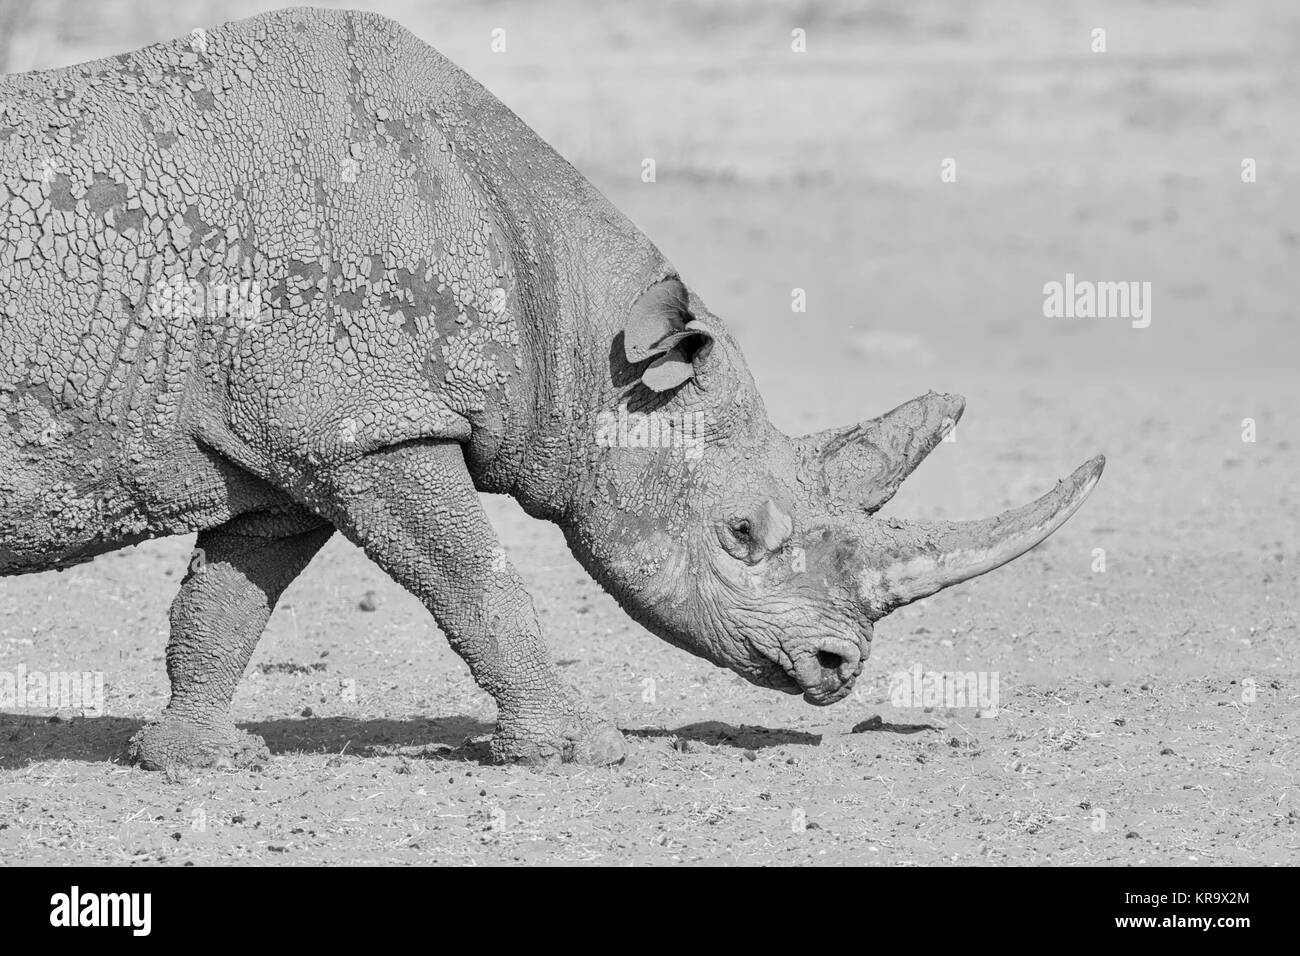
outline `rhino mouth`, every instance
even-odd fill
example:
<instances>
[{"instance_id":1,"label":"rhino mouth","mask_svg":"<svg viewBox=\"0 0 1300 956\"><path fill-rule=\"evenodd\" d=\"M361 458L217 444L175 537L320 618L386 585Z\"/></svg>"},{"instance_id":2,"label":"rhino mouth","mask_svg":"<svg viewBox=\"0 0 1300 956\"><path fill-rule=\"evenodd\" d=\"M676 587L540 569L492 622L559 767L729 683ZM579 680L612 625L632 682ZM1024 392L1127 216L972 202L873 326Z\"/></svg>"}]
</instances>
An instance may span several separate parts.
<instances>
[{"instance_id":1,"label":"rhino mouth","mask_svg":"<svg viewBox=\"0 0 1300 956\"><path fill-rule=\"evenodd\" d=\"M760 683L764 686L791 695L799 695L804 693L804 689L781 665L771 664L764 669L763 678Z\"/></svg>"}]
</instances>

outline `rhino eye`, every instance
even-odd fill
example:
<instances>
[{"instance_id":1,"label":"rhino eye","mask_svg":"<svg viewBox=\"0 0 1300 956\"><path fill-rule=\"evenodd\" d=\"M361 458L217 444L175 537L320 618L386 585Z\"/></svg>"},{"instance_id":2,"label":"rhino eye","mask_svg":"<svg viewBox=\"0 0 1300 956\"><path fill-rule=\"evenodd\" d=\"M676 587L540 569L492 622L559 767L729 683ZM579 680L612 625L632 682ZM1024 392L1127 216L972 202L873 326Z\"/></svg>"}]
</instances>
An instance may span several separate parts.
<instances>
[{"instance_id":1,"label":"rhino eye","mask_svg":"<svg viewBox=\"0 0 1300 956\"><path fill-rule=\"evenodd\" d=\"M748 564L755 564L762 556L762 549L755 546L752 534L752 526L749 518L737 517L720 522L718 526L718 539L724 550L733 557Z\"/></svg>"},{"instance_id":2,"label":"rhino eye","mask_svg":"<svg viewBox=\"0 0 1300 956\"><path fill-rule=\"evenodd\" d=\"M754 502L746 509L722 518L715 527L720 544L732 557L755 566L765 558L782 550L791 539L793 532L793 519L789 509L770 496Z\"/></svg>"}]
</instances>

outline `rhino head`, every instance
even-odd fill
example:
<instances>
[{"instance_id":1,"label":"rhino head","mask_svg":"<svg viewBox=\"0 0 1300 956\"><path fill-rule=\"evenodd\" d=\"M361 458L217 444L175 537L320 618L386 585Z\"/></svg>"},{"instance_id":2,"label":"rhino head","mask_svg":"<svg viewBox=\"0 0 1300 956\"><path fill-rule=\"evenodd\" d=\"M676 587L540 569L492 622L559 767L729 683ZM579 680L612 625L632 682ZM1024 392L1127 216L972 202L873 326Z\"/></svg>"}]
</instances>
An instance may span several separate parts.
<instances>
[{"instance_id":1,"label":"rhino head","mask_svg":"<svg viewBox=\"0 0 1300 956\"><path fill-rule=\"evenodd\" d=\"M1096 456L1035 502L992 518L966 522L912 522L876 516L904 480L959 420L964 400L932 392L859 424L791 439L771 425L734 338L675 277L651 285L630 310L609 355L610 386L597 430L596 451L565 529L572 550L635 619L668 642L732 670L761 686L803 696L810 704L827 705L848 695L869 653L874 624L890 611L1005 564L1044 540L1078 509L1099 479L1105 459Z\"/></svg>"}]
</instances>

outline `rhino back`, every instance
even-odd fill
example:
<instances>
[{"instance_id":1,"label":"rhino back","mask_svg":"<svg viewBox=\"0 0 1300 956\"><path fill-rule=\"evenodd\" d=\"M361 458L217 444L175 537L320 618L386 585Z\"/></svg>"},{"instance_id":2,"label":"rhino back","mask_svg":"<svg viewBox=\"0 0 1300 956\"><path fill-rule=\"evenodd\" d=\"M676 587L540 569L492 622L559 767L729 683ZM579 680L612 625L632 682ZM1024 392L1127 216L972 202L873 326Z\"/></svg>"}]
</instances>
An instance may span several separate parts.
<instances>
[{"instance_id":1,"label":"rhino back","mask_svg":"<svg viewBox=\"0 0 1300 956\"><path fill-rule=\"evenodd\" d=\"M508 418L510 379L522 373L511 255L482 188L465 173L431 106L452 67L421 44L415 85L401 68L417 41L390 22L371 16L288 10L82 67L0 79L0 204L6 208L0 239L0 456L13 470L105 486L115 479L137 498L150 495L150 473L167 472L202 439L258 473L416 436L468 437L471 417Z\"/></svg>"}]
</instances>

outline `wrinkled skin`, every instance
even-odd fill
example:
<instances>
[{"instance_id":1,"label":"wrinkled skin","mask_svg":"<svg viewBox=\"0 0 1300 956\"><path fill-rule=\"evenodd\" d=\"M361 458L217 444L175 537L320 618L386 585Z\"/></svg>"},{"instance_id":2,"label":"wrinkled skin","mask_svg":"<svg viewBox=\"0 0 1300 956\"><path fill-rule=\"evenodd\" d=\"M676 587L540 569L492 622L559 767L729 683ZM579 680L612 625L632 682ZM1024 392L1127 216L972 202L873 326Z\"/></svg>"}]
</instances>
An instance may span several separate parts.
<instances>
[{"instance_id":1,"label":"wrinkled skin","mask_svg":"<svg viewBox=\"0 0 1300 956\"><path fill-rule=\"evenodd\" d=\"M254 765L268 759L264 744L233 726L229 701L280 594L337 529L423 601L500 711L492 752L499 760L610 763L622 758L620 732L578 700L556 673L529 597L482 511L478 492L512 494L531 515L559 523L574 553L632 616L666 640L764 685L826 705L847 695L868 654L872 623L894 608L1014 558L1058 527L1090 492L1102 466L1097 458L1036 504L983 524L915 526L871 517L962 412L960 398L929 394L865 424L791 440L771 427L737 344L645 237L490 94L409 33L377 15L291 9L91 65L0 80L0 576L64 567L146 538L197 531L196 553L171 611L169 707L130 744L141 765ZM610 415L650 412L701 425L691 445L609 438Z\"/></svg>"},{"instance_id":2,"label":"wrinkled skin","mask_svg":"<svg viewBox=\"0 0 1300 956\"><path fill-rule=\"evenodd\" d=\"M688 384L674 401L718 424L707 453L692 461L676 449L617 448L594 468L591 497L581 504L585 519L567 534L574 551L637 620L670 642L739 673L756 684L805 695L813 703L831 703L848 693L868 653L872 622L857 603L843 568L837 567L845 541L827 508L801 485L793 442L770 425L733 341L720 335L708 356L695 362L698 381ZM834 676L822 673L819 651Z\"/></svg>"}]
</instances>

